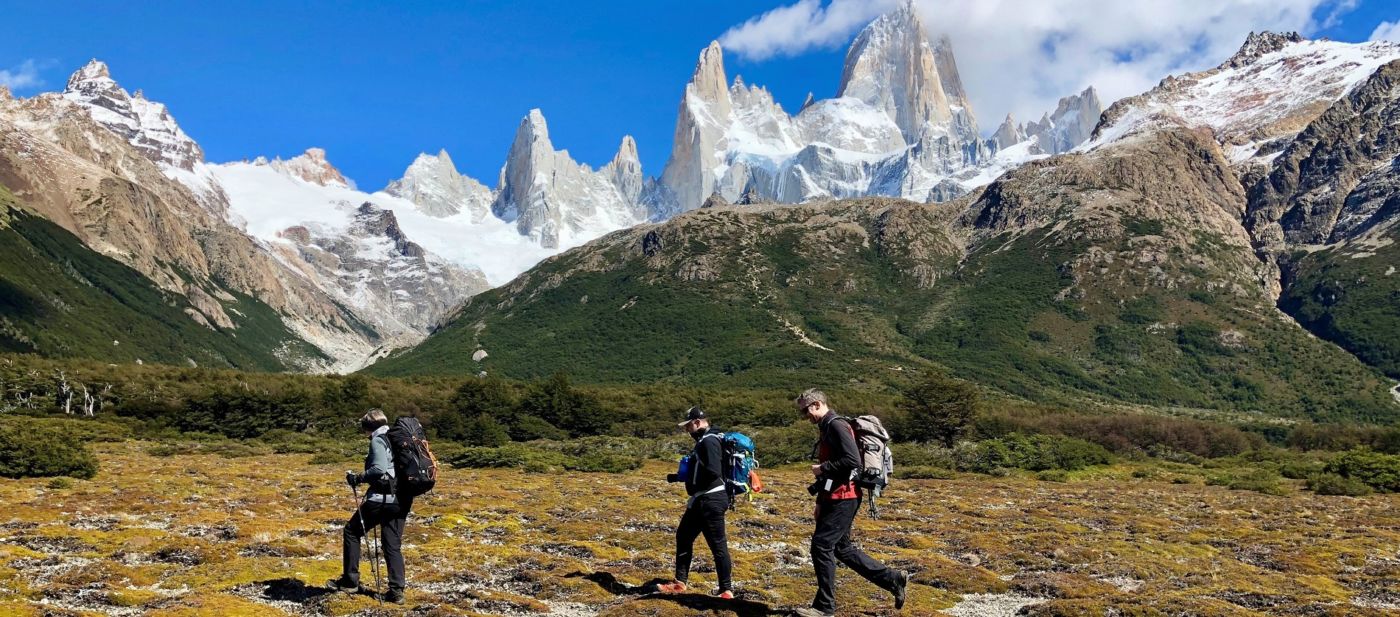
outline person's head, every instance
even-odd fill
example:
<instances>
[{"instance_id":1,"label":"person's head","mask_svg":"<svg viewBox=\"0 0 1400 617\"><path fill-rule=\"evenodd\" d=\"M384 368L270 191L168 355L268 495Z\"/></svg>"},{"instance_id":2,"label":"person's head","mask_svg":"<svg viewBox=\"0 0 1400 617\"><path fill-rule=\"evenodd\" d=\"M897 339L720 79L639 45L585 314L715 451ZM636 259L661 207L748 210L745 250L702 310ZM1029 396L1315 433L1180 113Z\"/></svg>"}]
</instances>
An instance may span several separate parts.
<instances>
[{"instance_id":1,"label":"person's head","mask_svg":"<svg viewBox=\"0 0 1400 617\"><path fill-rule=\"evenodd\" d=\"M821 391L815 388L811 388L802 392L795 400L799 414L813 424L820 422L829 412L826 395Z\"/></svg>"},{"instance_id":2,"label":"person's head","mask_svg":"<svg viewBox=\"0 0 1400 617\"><path fill-rule=\"evenodd\" d=\"M678 425L689 434L693 435L709 428L709 422L704 410L697 406L693 406L687 410L684 421L680 422Z\"/></svg>"},{"instance_id":3,"label":"person's head","mask_svg":"<svg viewBox=\"0 0 1400 617\"><path fill-rule=\"evenodd\" d=\"M367 433L371 433L380 428L388 425L387 417L383 411L376 408L369 411L360 418L360 426L362 430Z\"/></svg>"}]
</instances>

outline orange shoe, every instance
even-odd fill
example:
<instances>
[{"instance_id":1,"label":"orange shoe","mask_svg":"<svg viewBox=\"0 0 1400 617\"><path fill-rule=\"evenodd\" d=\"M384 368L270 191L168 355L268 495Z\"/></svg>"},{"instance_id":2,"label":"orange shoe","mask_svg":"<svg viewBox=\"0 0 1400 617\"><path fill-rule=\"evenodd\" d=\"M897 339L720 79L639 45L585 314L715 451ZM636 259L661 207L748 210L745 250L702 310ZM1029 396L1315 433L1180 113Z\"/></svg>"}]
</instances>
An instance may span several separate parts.
<instances>
[{"instance_id":1,"label":"orange shoe","mask_svg":"<svg viewBox=\"0 0 1400 617\"><path fill-rule=\"evenodd\" d=\"M658 584L657 588L660 593L672 594L685 592L687 589L686 583L678 581L672 581L674 582Z\"/></svg>"},{"instance_id":2,"label":"orange shoe","mask_svg":"<svg viewBox=\"0 0 1400 617\"><path fill-rule=\"evenodd\" d=\"M728 590L724 590L717 596L719 599L728 600L734 599L734 595L732 591Z\"/></svg>"}]
</instances>

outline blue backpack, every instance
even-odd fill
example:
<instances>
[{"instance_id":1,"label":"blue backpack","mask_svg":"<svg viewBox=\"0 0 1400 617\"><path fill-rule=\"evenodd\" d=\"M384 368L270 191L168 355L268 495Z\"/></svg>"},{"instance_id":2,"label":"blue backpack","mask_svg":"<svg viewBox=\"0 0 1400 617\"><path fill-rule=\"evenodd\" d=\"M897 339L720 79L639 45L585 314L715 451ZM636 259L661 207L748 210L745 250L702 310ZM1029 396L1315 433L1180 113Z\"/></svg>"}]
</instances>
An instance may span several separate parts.
<instances>
[{"instance_id":1,"label":"blue backpack","mask_svg":"<svg viewBox=\"0 0 1400 617\"><path fill-rule=\"evenodd\" d=\"M722 473L728 494L732 496L762 492L763 484L756 470L759 466L756 456L754 442L750 437L738 432L717 432L705 437L713 435L722 441ZM680 458L676 475L684 478L692 474L694 462L690 454Z\"/></svg>"},{"instance_id":2,"label":"blue backpack","mask_svg":"<svg viewBox=\"0 0 1400 617\"><path fill-rule=\"evenodd\" d=\"M749 436L737 432L729 432L723 434L724 476L730 495L739 495L762 491L763 485L756 471L759 466L756 456L754 442Z\"/></svg>"}]
</instances>

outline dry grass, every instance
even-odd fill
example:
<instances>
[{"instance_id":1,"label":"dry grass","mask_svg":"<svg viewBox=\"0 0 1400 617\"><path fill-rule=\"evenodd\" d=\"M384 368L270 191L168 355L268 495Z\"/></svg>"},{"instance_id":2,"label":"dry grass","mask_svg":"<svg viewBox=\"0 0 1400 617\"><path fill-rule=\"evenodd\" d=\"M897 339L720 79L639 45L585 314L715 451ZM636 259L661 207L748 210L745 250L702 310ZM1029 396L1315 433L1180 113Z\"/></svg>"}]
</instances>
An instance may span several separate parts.
<instances>
[{"instance_id":1,"label":"dry grass","mask_svg":"<svg viewBox=\"0 0 1400 617\"><path fill-rule=\"evenodd\" d=\"M659 462L627 475L554 476L503 471L449 470L438 492L418 505L405 539L410 581L407 607L381 607L370 597L327 593L318 587L339 570L339 527L352 506L338 466L309 466L307 454L228 459L207 455L155 458L144 453L149 443L98 444L103 472L95 479L52 490L45 480L6 480L0 490L0 614L33 615L697 615L768 615L807 604L813 591L807 547L811 508L800 469L769 470L773 494L739 505L729 524L741 601L724 605L701 594L671 598L644 594L643 585L670 572L673 528L682 506L678 487L659 480L668 470ZM885 502L885 519L857 521L858 539L875 556L916 573L908 615L936 615L969 599L950 614L996 615L1030 601L1033 615L1102 615L1111 608L1132 615L1392 614L1400 605L1400 496L1324 497L1298 492L1283 498L1205 485L1130 478L1119 473L1077 476L1065 483L965 475L951 480L904 480ZM891 615L888 595L842 570L839 596L844 614ZM715 582L702 542L693 585L705 590Z\"/></svg>"}]
</instances>

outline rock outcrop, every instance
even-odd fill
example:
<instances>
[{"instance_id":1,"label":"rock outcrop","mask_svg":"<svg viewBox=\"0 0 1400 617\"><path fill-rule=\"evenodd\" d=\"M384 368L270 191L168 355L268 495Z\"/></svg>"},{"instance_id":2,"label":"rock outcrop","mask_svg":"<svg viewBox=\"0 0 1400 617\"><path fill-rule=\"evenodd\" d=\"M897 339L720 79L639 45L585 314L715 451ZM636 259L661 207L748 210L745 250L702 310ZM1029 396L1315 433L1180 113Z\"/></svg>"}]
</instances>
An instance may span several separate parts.
<instances>
[{"instance_id":1,"label":"rock outcrop","mask_svg":"<svg viewBox=\"0 0 1400 617\"><path fill-rule=\"evenodd\" d=\"M531 111L521 122L501 172L492 212L502 219L515 223L520 233L528 235L548 249L577 243L579 237L593 237L607 231L632 224L642 219L642 211L638 202L643 180L634 142L629 137L625 139L613 161L598 171L574 161L566 151L556 151L550 140L544 115L537 109Z\"/></svg>"},{"instance_id":2,"label":"rock outcrop","mask_svg":"<svg viewBox=\"0 0 1400 617\"><path fill-rule=\"evenodd\" d=\"M493 196L491 190L473 178L459 173L445 149L435 155L421 154L413 161L400 179L390 182L383 191L392 195L412 201L425 213L431 216L442 218L465 212L476 222L489 215Z\"/></svg>"}]
</instances>

